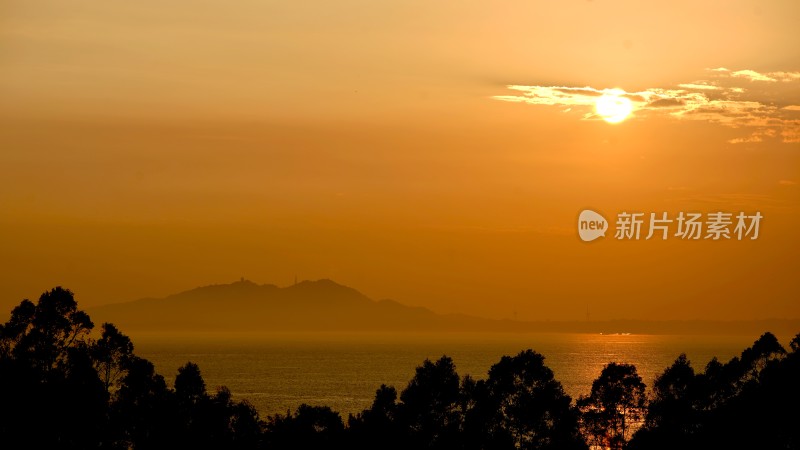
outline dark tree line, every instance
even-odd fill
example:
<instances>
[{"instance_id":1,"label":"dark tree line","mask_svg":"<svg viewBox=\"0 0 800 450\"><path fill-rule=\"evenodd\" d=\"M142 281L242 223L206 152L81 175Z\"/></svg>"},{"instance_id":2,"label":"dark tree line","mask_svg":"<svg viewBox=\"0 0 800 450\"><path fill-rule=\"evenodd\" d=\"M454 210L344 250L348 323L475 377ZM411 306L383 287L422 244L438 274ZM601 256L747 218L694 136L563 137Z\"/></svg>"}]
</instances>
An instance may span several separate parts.
<instances>
[{"instance_id":1,"label":"dark tree line","mask_svg":"<svg viewBox=\"0 0 800 450\"><path fill-rule=\"evenodd\" d=\"M157 374L152 363L135 355L130 339L111 324L102 324L99 340L91 339L90 334L94 326L88 315L78 309L72 293L62 288L56 288L43 294L36 305L26 299L13 309L9 321L0 326L0 449L178 449L182 448L253 449L262 446L264 425L254 408L247 403L232 401L230 391L223 388L212 394L208 393L197 365L188 363L179 370L174 382L174 389L169 388L163 377Z\"/></svg>"},{"instance_id":2,"label":"dark tree line","mask_svg":"<svg viewBox=\"0 0 800 450\"><path fill-rule=\"evenodd\" d=\"M634 436L629 445L630 449L704 449L709 448L800 449L800 356L800 333L791 341L789 353L782 347L774 335L766 333L740 355L723 364L715 358L707 364L703 372L696 372L683 354L656 379L642 429Z\"/></svg>"},{"instance_id":3,"label":"dark tree line","mask_svg":"<svg viewBox=\"0 0 800 450\"><path fill-rule=\"evenodd\" d=\"M112 324L103 324L96 339L92 337L93 323L78 307L71 292L59 287L43 294L36 304L25 299L14 309L8 322L0 326L0 448L7 449L414 449L495 450L516 449L616 449L719 448L800 449L800 334L793 339L787 352L772 334L766 333L739 356L724 364L714 359L698 373L683 354L657 378L648 396L643 381L632 364L609 363L593 383L590 394L573 402L545 364L543 355L530 350L504 357L490 369L486 380L459 375L450 357L424 361L402 392L382 384L369 408L346 419L326 406L301 405L296 411L262 418L247 401L235 401L226 387L208 393L198 365L189 362L179 369L171 388L151 363L135 355L133 343Z\"/></svg>"}]
</instances>

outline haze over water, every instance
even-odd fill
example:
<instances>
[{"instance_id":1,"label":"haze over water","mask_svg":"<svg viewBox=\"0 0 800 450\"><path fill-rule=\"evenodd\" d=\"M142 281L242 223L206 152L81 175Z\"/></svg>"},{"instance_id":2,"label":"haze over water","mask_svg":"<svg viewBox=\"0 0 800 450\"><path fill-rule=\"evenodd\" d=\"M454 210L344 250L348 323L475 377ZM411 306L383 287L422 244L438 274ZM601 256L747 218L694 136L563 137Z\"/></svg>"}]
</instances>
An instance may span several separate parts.
<instances>
[{"instance_id":1,"label":"haze over water","mask_svg":"<svg viewBox=\"0 0 800 450\"><path fill-rule=\"evenodd\" d=\"M528 347L544 355L545 361L572 398L588 393L604 365L613 361L635 364L649 390L655 378L682 353L686 353L696 371L701 371L714 356L725 362L751 345L759 337L746 335L709 336L661 335L530 334L475 333L419 334L325 333L321 334L283 334L237 335L232 334L178 335L151 334L134 336L137 354L151 360L170 385L179 367L189 361L199 364L209 392L225 384L236 398L249 400L263 416L294 410L301 404L326 405L343 415L359 412L371 404L375 390L382 384L393 385L401 392L425 358L436 359L445 354L452 357L461 376L469 374L475 378L485 378L490 367L504 355L514 355ZM777 336L786 345L787 336Z\"/></svg>"}]
</instances>

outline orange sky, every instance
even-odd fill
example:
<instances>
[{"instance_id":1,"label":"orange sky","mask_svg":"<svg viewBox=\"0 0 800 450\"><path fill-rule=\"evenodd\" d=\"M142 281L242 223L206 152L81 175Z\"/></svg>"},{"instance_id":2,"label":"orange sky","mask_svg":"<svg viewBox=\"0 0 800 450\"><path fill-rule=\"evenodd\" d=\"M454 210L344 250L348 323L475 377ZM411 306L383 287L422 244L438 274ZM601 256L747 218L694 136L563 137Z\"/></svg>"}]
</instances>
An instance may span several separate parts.
<instances>
[{"instance_id":1,"label":"orange sky","mask_svg":"<svg viewBox=\"0 0 800 450\"><path fill-rule=\"evenodd\" d=\"M525 319L584 319L588 304L593 318L743 318L800 317L798 262L800 210L800 61L797 51L800 5L797 1L668 2L656 8L645 2L421 2L231 2L158 0L122 3L88 1L0 2L0 306L5 310L58 284L74 289L82 306L168 294L204 284L234 281L243 276L260 283L289 284L295 279L331 278L376 298L390 298L439 311ZM760 238L754 241L616 241L612 234L591 244L578 240L575 221L583 208L593 208L611 219L622 210L763 213ZM625 89L637 108L632 117L614 126L597 119L590 104L596 93L608 88Z\"/></svg>"}]
</instances>

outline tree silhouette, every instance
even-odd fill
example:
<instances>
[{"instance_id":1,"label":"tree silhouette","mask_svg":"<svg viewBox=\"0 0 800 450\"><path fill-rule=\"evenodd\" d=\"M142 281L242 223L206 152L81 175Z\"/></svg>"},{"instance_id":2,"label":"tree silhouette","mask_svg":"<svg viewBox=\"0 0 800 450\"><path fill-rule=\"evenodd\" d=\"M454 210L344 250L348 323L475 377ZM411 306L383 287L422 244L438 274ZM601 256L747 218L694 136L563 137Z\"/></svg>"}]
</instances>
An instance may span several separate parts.
<instances>
[{"instance_id":1,"label":"tree silhouette","mask_svg":"<svg viewBox=\"0 0 800 450\"><path fill-rule=\"evenodd\" d=\"M760 373L767 365L770 361L778 359L786 355L786 350L782 347L774 334L767 332L757 339L752 346L742 352L740 360L742 373L742 382L746 382L757 378Z\"/></svg>"},{"instance_id":2,"label":"tree silhouette","mask_svg":"<svg viewBox=\"0 0 800 450\"><path fill-rule=\"evenodd\" d=\"M20 360L24 360L43 375L53 369L67 358L67 348L84 344L93 325L88 315L77 309L77 304L71 291L58 287L42 294L36 306L26 299L13 310L11 318L0 331L0 349L6 354Z\"/></svg>"},{"instance_id":3,"label":"tree silhouette","mask_svg":"<svg viewBox=\"0 0 800 450\"><path fill-rule=\"evenodd\" d=\"M689 448L702 421L703 406L709 402L702 400L705 394L702 376L696 374L685 354L681 354L672 365L656 378L647 412L644 426L634 435L629 448L660 449Z\"/></svg>"},{"instance_id":4,"label":"tree silhouette","mask_svg":"<svg viewBox=\"0 0 800 450\"><path fill-rule=\"evenodd\" d=\"M197 404L207 396L205 383L201 375L200 370L198 365L192 362L187 362L184 366L180 367L174 383L175 389L175 393L178 399L182 404L189 405Z\"/></svg>"},{"instance_id":5,"label":"tree silhouette","mask_svg":"<svg viewBox=\"0 0 800 450\"><path fill-rule=\"evenodd\" d=\"M99 446L106 418L107 395L95 371L89 350L88 335L93 325L87 314L78 309L71 291L58 287L42 294L36 304L24 299L13 311L9 321L0 327L0 426L0 435L9 447L20 446L39 448L93 448Z\"/></svg>"},{"instance_id":6,"label":"tree silhouette","mask_svg":"<svg viewBox=\"0 0 800 450\"><path fill-rule=\"evenodd\" d=\"M785 406L800 404L800 358L794 345L788 354L771 333L766 333L738 356L723 364L715 358L706 366L704 373L694 373L683 355L657 379L645 426L638 431L630 443L630 449L670 449L674 448L697 449L716 448L739 449L775 449L798 448L800 433L796 425L800 420L800 412L795 408Z\"/></svg>"},{"instance_id":7,"label":"tree silhouette","mask_svg":"<svg viewBox=\"0 0 800 450\"><path fill-rule=\"evenodd\" d=\"M133 355L133 345L129 337L123 334L112 324L105 322L102 326L102 331L101 338L97 340L92 348L92 356L94 360L95 367L108 393L112 388L126 369L129 362Z\"/></svg>"},{"instance_id":8,"label":"tree silhouette","mask_svg":"<svg viewBox=\"0 0 800 450\"><path fill-rule=\"evenodd\" d=\"M11 315L9 321L4 324L0 324L0 357L8 360L15 358L15 350L20 341L25 335L31 325L36 309L36 305L29 300L25 299L16 307L12 309Z\"/></svg>"},{"instance_id":9,"label":"tree silhouette","mask_svg":"<svg viewBox=\"0 0 800 450\"><path fill-rule=\"evenodd\" d=\"M398 398L397 389L381 384L370 407L343 423L340 415L326 406L301 405L294 414L276 415L263 422L250 403L234 400L234 395L224 386L209 395L199 367L190 361L178 370L172 390L150 362L134 354L132 341L112 324L104 323L98 341L91 340L92 321L78 307L70 290L56 288L41 295L37 304L24 299L0 328L0 448L107 449L145 450L170 448L215 449L405 449L409 448L481 450L532 449L587 449L581 430L594 447L640 449L800 449L800 334L791 339L788 353L773 334L765 333L738 356L725 363L714 358L698 373L683 353L655 379L649 402L644 401L645 386L633 365L609 363L592 384L591 393L573 405L541 355L531 350L500 358L483 381L459 376L451 358L444 356L436 361L425 360Z\"/></svg>"},{"instance_id":10,"label":"tree silhouette","mask_svg":"<svg viewBox=\"0 0 800 450\"><path fill-rule=\"evenodd\" d=\"M81 449L102 447L103 431L107 425L107 417L108 395L94 368L89 349L83 345L69 348L59 371L63 370L63 375L51 376L48 381L46 390L49 394L46 403L52 419L47 430L54 435L52 441L60 442L56 448L68 448Z\"/></svg>"},{"instance_id":11,"label":"tree silhouette","mask_svg":"<svg viewBox=\"0 0 800 450\"><path fill-rule=\"evenodd\" d=\"M763 371L759 374L759 390L753 393L753 397L757 404L746 406L755 408L748 411L759 419L758 423L765 427L758 431L763 437L758 444L762 448L790 448L795 449L800 447L800 417L800 334L797 334L790 343L791 351L787 353L780 359L774 359L764 367Z\"/></svg>"},{"instance_id":12,"label":"tree silhouette","mask_svg":"<svg viewBox=\"0 0 800 450\"><path fill-rule=\"evenodd\" d=\"M581 411L581 418L582 428L592 444L606 448L619 449L623 448L631 434L644 416L646 403L645 386L634 365L616 363L612 362L604 367L599 377L593 382L590 395L579 398L577 404Z\"/></svg>"},{"instance_id":13,"label":"tree silhouette","mask_svg":"<svg viewBox=\"0 0 800 450\"><path fill-rule=\"evenodd\" d=\"M366 449L372 449L376 448L387 449L400 448L400 429L397 419L397 392L394 387L383 384L376 391L373 403L370 408L357 415L349 417L348 426L353 448Z\"/></svg>"},{"instance_id":14,"label":"tree silhouette","mask_svg":"<svg viewBox=\"0 0 800 450\"><path fill-rule=\"evenodd\" d=\"M554 379L553 373L544 363L544 356L531 350L526 350L513 357L503 356L499 362L491 367L488 379L476 386L476 391L483 391L476 403L474 411L481 411L470 415L465 428L484 427L482 448L503 449L580 449L587 448L579 432L577 411L572 408L570 397L565 394L560 383Z\"/></svg>"},{"instance_id":15,"label":"tree silhouette","mask_svg":"<svg viewBox=\"0 0 800 450\"><path fill-rule=\"evenodd\" d=\"M179 440L178 432L182 425L174 393L169 390L163 377L155 372L153 364L145 359L133 356L128 362L127 370L122 379L114 403L110 406L111 432L116 447L142 449L178 448Z\"/></svg>"},{"instance_id":16,"label":"tree silhouette","mask_svg":"<svg viewBox=\"0 0 800 450\"><path fill-rule=\"evenodd\" d=\"M691 432L692 424L695 418L694 413L696 406L694 402L699 393L696 388L697 382L694 370L685 354L681 354L672 365L655 379L653 393L646 419L648 426L665 428L674 433L686 434Z\"/></svg>"},{"instance_id":17,"label":"tree silhouette","mask_svg":"<svg viewBox=\"0 0 800 450\"><path fill-rule=\"evenodd\" d=\"M306 448L311 449L333 449L344 448L344 425L340 415L326 406L312 406L303 403L293 415L287 412L286 416L276 415L268 419L267 428L267 448L276 450Z\"/></svg>"},{"instance_id":18,"label":"tree silhouette","mask_svg":"<svg viewBox=\"0 0 800 450\"><path fill-rule=\"evenodd\" d=\"M399 417L400 423L407 432L408 446L414 448L448 449L457 446L462 421L460 379L452 359L443 355L436 363L426 359L422 365L416 368L415 375L400 395Z\"/></svg>"},{"instance_id":19,"label":"tree silhouette","mask_svg":"<svg viewBox=\"0 0 800 450\"><path fill-rule=\"evenodd\" d=\"M232 442L230 448L234 450L256 449L262 446L265 424L259 419L259 415L255 408L247 401L242 401L229 406L230 417L229 422L232 435Z\"/></svg>"},{"instance_id":20,"label":"tree silhouette","mask_svg":"<svg viewBox=\"0 0 800 450\"><path fill-rule=\"evenodd\" d=\"M180 367L174 383L175 395L182 424L181 443L188 448L204 448L209 447L213 448L213 444L219 439L220 428L218 422L222 420L216 407L207 394L206 387L198 365L192 362L187 362L184 366Z\"/></svg>"},{"instance_id":21,"label":"tree silhouette","mask_svg":"<svg viewBox=\"0 0 800 450\"><path fill-rule=\"evenodd\" d=\"M701 425L692 442L695 448L702 448L710 445L728 448L754 448L765 449L796 448L798 437L796 424L800 419L796 408L786 408L788 401L799 400L796 380L800 380L800 374L792 364L797 360L794 352L788 355L772 333L765 333L751 346L725 364L709 364L706 369L707 391L713 400L707 403L711 405L697 422Z\"/></svg>"}]
</instances>

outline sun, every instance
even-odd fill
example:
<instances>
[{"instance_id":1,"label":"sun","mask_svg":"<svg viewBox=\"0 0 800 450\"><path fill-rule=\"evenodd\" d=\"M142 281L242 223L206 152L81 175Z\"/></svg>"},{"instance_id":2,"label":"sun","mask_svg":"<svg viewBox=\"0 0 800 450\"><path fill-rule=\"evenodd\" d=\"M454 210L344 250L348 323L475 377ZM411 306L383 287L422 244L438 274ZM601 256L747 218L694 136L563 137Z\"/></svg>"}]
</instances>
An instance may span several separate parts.
<instances>
[{"instance_id":1,"label":"sun","mask_svg":"<svg viewBox=\"0 0 800 450\"><path fill-rule=\"evenodd\" d=\"M602 96L597 99L595 106L596 111L607 123L618 123L622 121L630 115L633 109L632 101L622 95L626 93L620 89L606 89Z\"/></svg>"}]
</instances>

